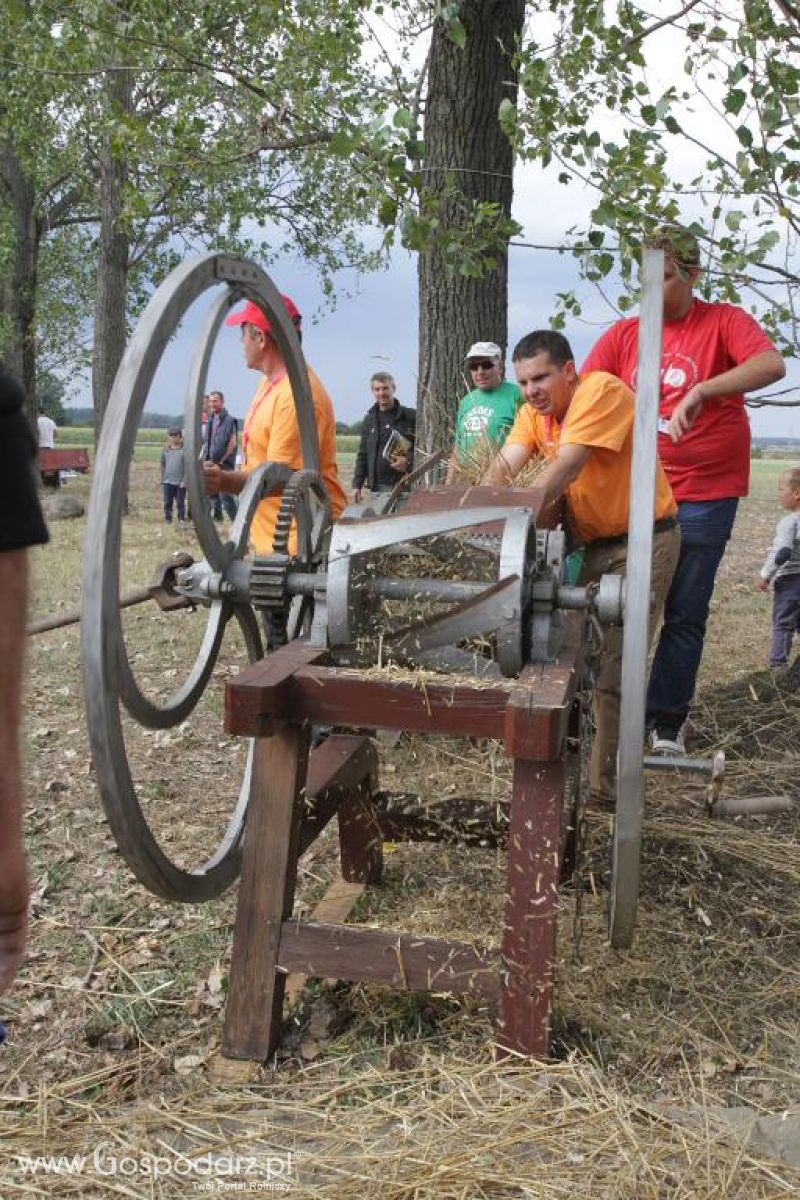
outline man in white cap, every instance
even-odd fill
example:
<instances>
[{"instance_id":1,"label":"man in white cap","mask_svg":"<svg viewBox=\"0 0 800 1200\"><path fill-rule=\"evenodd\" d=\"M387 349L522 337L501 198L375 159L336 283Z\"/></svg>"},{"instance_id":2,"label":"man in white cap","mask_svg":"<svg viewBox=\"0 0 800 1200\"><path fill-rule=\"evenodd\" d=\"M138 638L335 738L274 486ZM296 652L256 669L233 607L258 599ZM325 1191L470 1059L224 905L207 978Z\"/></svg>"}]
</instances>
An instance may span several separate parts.
<instances>
[{"instance_id":1,"label":"man in white cap","mask_svg":"<svg viewBox=\"0 0 800 1200\"><path fill-rule=\"evenodd\" d=\"M473 343L465 357L465 362L473 387L461 400L457 414L454 446L447 474L447 482L452 482L460 468L467 468L474 457L482 472L503 444L514 422L522 401L519 386L504 379L504 358L500 346L490 340Z\"/></svg>"}]
</instances>

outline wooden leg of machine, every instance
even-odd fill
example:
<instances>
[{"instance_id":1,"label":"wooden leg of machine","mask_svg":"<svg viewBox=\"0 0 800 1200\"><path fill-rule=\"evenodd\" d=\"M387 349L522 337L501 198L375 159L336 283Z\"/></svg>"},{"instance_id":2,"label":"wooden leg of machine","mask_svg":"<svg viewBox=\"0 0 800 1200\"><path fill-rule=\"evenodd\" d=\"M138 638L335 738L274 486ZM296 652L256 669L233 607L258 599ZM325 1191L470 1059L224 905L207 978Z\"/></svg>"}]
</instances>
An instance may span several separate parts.
<instances>
[{"instance_id":1,"label":"wooden leg of machine","mask_svg":"<svg viewBox=\"0 0 800 1200\"><path fill-rule=\"evenodd\" d=\"M286 725L271 737L256 739L253 786L247 820L222 1051L228 1057L266 1061L276 1046L281 1023L286 975L277 971L282 921L291 915L296 883L300 830L308 756L309 728Z\"/></svg>"},{"instance_id":2,"label":"wooden leg of machine","mask_svg":"<svg viewBox=\"0 0 800 1200\"><path fill-rule=\"evenodd\" d=\"M558 895L560 823L564 792L564 769L561 762L546 763L515 759L508 844L506 908L502 948L504 978L502 982L498 1029L499 1057L513 1051L526 1056L547 1057L549 1046Z\"/></svg>"},{"instance_id":3,"label":"wooden leg of machine","mask_svg":"<svg viewBox=\"0 0 800 1200\"><path fill-rule=\"evenodd\" d=\"M367 884L380 882L383 862L381 833L372 804L369 782L364 780L351 790L341 803L338 813L341 866L342 878L348 881Z\"/></svg>"}]
</instances>

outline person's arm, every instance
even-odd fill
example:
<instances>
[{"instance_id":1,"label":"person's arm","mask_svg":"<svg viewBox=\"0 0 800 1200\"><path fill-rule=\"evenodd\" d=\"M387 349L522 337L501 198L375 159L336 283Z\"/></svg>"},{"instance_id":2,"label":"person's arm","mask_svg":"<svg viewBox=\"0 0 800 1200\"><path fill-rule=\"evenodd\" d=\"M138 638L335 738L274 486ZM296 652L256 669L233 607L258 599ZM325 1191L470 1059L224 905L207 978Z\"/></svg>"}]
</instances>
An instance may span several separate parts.
<instances>
[{"instance_id":1,"label":"person's arm","mask_svg":"<svg viewBox=\"0 0 800 1200\"><path fill-rule=\"evenodd\" d=\"M458 455L454 446L449 458L447 470L445 478L445 484L448 485L454 483L458 469Z\"/></svg>"},{"instance_id":2,"label":"person's arm","mask_svg":"<svg viewBox=\"0 0 800 1200\"><path fill-rule=\"evenodd\" d=\"M27 553L24 549L0 552L0 909L0 994L9 987L16 973L25 945L29 892L22 838L22 801L21 762L19 740L27 591Z\"/></svg>"},{"instance_id":3,"label":"person's arm","mask_svg":"<svg viewBox=\"0 0 800 1200\"><path fill-rule=\"evenodd\" d=\"M521 444L516 443L512 445L507 444L498 452L483 478L483 484L503 486L509 484L531 457L533 452L532 448Z\"/></svg>"},{"instance_id":4,"label":"person's arm","mask_svg":"<svg viewBox=\"0 0 800 1200\"><path fill-rule=\"evenodd\" d=\"M413 440L408 452L395 454L388 459L389 466L394 470L400 474L406 474L410 469L411 463L413 459Z\"/></svg>"},{"instance_id":5,"label":"person's arm","mask_svg":"<svg viewBox=\"0 0 800 1200\"><path fill-rule=\"evenodd\" d=\"M238 426L235 418L231 418L231 433L222 460L222 462L235 455L238 442Z\"/></svg>"},{"instance_id":6,"label":"person's arm","mask_svg":"<svg viewBox=\"0 0 800 1200\"><path fill-rule=\"evenodd\" d=\"M570 483L576 479L593 452L594 447L576 444L561 444L555 459L536 477L535 487L542 490L544 494L541 508L543 509L562 495Z\"/></svg>"},{"instance_id":7,"label":"person's arm","mask_svg":"<svg viewBox=\"0 0 800 1200\"><path fill-rule=\"evenodd\" d=\"M225 470L217 463L209 459L203 462L203 475L206 491L210 496L215 496L222 492L238 495L244 489L249 477L249 472L242 470Z\"/></svg>"},{"instance_id":8,"label":"person's arm","mask_svg":"<svg viewBox=\"0 0 800 1200\"><path fill-rule=\"evenodd\" d=\"M753 356L742 363L708 380L702 381L689 390L673 411L669 424L669 434L673 442L677 442L691 428L700 412L703 402L727 395L751 392L778 381L784 377L786 368L784 359L777 350L767 350Z\"/></svg>"},{"instance_id":9,"label":"person's arm","mask_svg":"<svg viewBox=\"0 0 800 1200\"><path fill-rule=\"evenodd\" d=\"M772 580L779 566L789 558L794 546L797 526L793 516L789 515L778 522L775 537L766 559L759 574L757 585L761 591L767 591Z\"/></svg>"}]
</instances>

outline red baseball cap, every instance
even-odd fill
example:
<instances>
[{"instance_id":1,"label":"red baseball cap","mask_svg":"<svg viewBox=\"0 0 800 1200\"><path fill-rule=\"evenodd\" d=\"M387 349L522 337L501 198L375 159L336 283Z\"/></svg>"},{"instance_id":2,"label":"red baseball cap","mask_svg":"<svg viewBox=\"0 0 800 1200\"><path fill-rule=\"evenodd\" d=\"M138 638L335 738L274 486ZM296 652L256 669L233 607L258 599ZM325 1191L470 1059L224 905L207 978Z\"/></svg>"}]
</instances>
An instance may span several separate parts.
<instances>
[{"instance_id":1,"label":"red baseball cap","mask_svg":"<svg viewBox=\"0 0 800 1200\"><path fill-rule=\"evenodd\" d=\"M240 326L246 323L269 333L271 329L270 323L259 307L252 302L248 301L243 309L229 315L226 319L225 324L231 326ZM284 306L292 322L296 324L302 319L299 311L290 297L281 293Z\"/></svg>"}]
</instances>

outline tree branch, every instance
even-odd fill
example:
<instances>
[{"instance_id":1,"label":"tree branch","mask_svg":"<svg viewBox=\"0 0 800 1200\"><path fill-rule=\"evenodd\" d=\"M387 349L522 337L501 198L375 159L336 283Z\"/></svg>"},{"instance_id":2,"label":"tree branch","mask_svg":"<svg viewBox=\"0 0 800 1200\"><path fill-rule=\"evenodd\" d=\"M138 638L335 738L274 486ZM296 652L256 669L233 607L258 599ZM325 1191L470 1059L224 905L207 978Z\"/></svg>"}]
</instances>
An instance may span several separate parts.
<instances>
[{"instance_id":1,"label":"tree branch","mask_svg":"<svg viewBox=\"0 0 800 1200\"><path fill-rule=\"evenodd\" d=\"M776 4L787 19L794 22L800 31L800 9L790 0L776 0Z\"/></svg>"},{"instance_id":2,"label":"tree branch","mask_svg":"<svg viewBox=\"0 0 800 1200\"><path fill-rule=\"evenodd\" d=\"M702 0L690 0L679 11L656 22L642 31L642 32L626 40L623 44L626 47L630 46L642 41L653 33L666 26L674 23L699 4Z\"/></svg>"}]
</instances>

